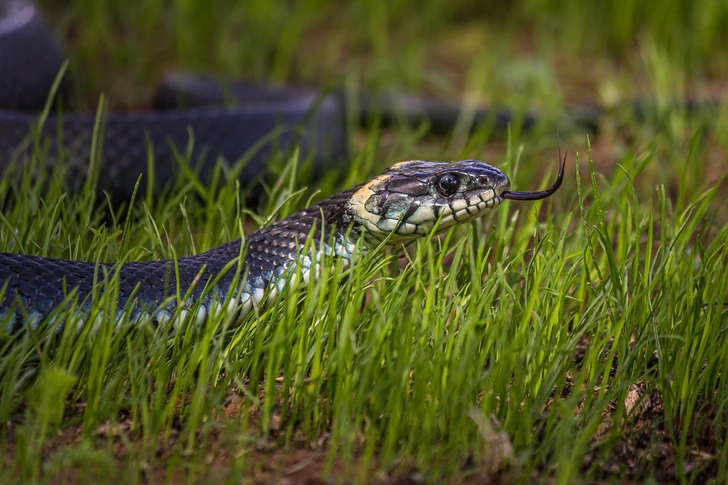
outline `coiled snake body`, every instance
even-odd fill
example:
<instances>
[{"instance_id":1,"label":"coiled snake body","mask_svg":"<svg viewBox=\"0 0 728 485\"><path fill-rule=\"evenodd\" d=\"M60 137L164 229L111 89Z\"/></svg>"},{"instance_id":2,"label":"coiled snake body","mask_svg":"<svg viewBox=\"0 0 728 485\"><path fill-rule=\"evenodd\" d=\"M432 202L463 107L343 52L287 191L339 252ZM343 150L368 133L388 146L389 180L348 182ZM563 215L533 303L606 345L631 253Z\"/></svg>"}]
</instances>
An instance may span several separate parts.
<instances>
[{"instance_id":1,"label":"coiled snake body","mask_svg":"<svg viewBox=\"0 0 728 485\"><path fill-rule=\"evenodd\" d=\"M367 182L333 196L315 205L254 232L242 240L231 242L197 255L171 260L130 262L122 265L74 261L0 252L0 327L11 333L24 329L36 329L72 295L76 297L82 312L90 307L100 282L118 270L117 312L128 311L133 319L146 316L158 322L168 321L177 304L174 295L184 295L183 307L196 308L198 321L203 321L215 308L227 307L240 319L267 297L272 298L298 274L305 282L318 267L322 255L340 256L347 265L359 248L366 250L381 243L398 244L426 235L437 225L438 233L482 215L499 205L504 199L535 200L547 197L557 190L563 178L563 161L556 184L542 192L511 192L509 178L500 170L478 160L465 160L453 163L413 161L399 163Z\"/></svg>"}]
</instances>

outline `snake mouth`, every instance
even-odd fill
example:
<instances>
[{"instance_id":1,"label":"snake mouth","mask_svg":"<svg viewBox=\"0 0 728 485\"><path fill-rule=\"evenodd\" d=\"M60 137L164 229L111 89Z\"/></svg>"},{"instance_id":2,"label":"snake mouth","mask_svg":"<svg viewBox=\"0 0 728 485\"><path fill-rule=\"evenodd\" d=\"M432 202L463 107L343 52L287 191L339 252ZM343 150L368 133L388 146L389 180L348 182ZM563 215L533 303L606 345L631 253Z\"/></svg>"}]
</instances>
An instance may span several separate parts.
<instances>
[{"instance_id":1,"label":"snake mouth","mask_svg":"<svg viewBox=\"0 0 728 485\"><path fill-rule=\"evenodd\" d=\"M554 194L560 187L563 181L564 175L564 168L567 154L565 153L563 158L561 158L561 153L559 148L559 153L560 167L556 182L546 190L533 192L504 191L500 196L501 198L510 200L531 201L544 199Z\"/></svg>"}]
</instances>

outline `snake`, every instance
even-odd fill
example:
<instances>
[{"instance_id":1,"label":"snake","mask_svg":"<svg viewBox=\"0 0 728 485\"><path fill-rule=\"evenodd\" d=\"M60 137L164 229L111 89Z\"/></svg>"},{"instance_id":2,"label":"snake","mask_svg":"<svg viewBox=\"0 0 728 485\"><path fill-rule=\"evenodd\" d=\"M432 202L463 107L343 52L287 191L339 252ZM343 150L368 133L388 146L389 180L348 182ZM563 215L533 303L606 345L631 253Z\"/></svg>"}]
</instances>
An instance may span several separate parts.
<instances>
[{"instance_id":1,"label":"snake","mask_svg":"<svg viewBox=\"0 0 728 485\"><path fill-rule=\"evenodd\" d=\"M191 313L197 322L203 322L216 311L229 311L237 324L255 308L271 303L293 281L307 282L319 271L324 257L341 258L342 268L347 268L361 254L381 246L396 247L431 234L440 234L457 225L469 222L495 209L505 200L539 200L551 196L562 185L566 157L559 157L560 165L556 182L545 190L534 192L512 192L509 178L503 171L482 161L469 159L451 162L413 160L395 164L376 177L266 226L244 237L199 254L170 260L133 261L122 264L69 260L14 253L0 253L0 328L11 334L47 327L66 305L74 304L82 324L87 322L95 300L103 296L101 281L116 281L116 317L127 315L131 320L148 319L157 325L170 321L177 310L183 318Z\"/></svg>"}]
</instances>

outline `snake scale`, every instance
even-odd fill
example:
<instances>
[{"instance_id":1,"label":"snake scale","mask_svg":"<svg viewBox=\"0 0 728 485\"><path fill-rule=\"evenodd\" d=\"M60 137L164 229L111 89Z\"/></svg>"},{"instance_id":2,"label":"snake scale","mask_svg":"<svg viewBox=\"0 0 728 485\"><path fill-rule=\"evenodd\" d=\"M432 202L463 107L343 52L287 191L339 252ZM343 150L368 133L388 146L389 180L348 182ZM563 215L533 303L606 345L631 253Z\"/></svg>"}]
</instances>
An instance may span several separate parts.
<instances>
[{"instance_id":1,"label":"snake scale","mask_svg":"<svg viewBox=\"0 0 728 485\"><path fill-rule=\"evenodd\" d=\"M99 294L100 282L118 272L117 313L127 312L132 319L147 317L156 323L163 323L171 318L179 301L185 309L196 309L198 322L203 322L213 310L221 308L234 312L237 322L266 299L271 300L298 275L305 284L318 269L322 256L337 256L347 266L357 253L382 244L395 245L425 236L433 231L440 233L456 225L473 220L500 205L503 200L538 200L552 195L561 186L565 158L561 160L557 181L548 189L538 192L511 192L509 178L499 169L477 160L450 162L409 161L396 164L371 180L344 191L240 239L196 255L170 260L141 261L122 264L76 261L10 253L0 253L0 327L10 333L41 328L50 321L53 313L74 298L83 317ZM173 297L183 294L185 299Z\"/></svg>"}]
</instances>

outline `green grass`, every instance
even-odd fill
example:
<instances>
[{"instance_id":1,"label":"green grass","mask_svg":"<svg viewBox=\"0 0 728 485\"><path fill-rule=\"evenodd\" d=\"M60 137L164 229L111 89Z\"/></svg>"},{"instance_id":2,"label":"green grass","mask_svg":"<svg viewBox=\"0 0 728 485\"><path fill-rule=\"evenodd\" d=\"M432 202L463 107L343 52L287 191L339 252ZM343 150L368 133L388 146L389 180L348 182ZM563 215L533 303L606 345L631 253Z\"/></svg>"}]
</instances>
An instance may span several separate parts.
<instances>
[{"instance_id":1,"label":"green grass","mask_svg":"<svg viewBox=\"0 0 728 485\"><path fill-rule=\"evenodd\" d=\"M687 476L697 477L705 467L725 478L726 445L721 437L713 450L690 431L706 425L725 437L727 339L728 225L719 222L717 189L695 188L681 205L668 200L663 185L645 200L636 193L631 178L638 178L661 158L626 156L612 178L570 179L538 219L538 205L508 203L484 219L435 241L416 243L401 266L393 255L372 254L344 273L333 260L310 287L293 289L264 314L251 316L240 328L229 329L222 317L198 330L184 326L175 334L141 325L124 325L117 331L103 318L97 331L64 332L60 340L47 333L10 339L3 348L1 414L6 461L5 479L50 479L68 467L80 473L100 467L122 466L119 480L147 478L148 467L199 477L209 472L204 465L209 442L216 441L230 458L222 475L249 472L246 451L266 443L283 447L314 443L325 435L328 460L335 460L344 476L366 476L367 466L403 473L418 470L432 481L507 467L509 473L526 480L533 472L568 483L581 476L601 477L617 443L630 439L630 416L624 402L634 383L662 393L665 414L649 417L655 434L674 446L678 476L695 463L693 449L709 453ZM181 180L168 198L151 199L105 218L103 209L92 209L93 188L69 198L55 182L29 184L27 175L22 183L2 186L14 201L3 208L2 250L94 260L124 260L198 253L239 235L242 212L236 184L229 178L220 191L198 191L195 184ZM515 175L518 188L538 182L527 175L528 163L513 150L496 162ZM242 397L240 418L229 420L219 414L233 394ZM57 430L71 427L80 433L69 447L55 445ZM655 464L645 459L636 476L649 477ZM285 200L289 185L283 182L270 200ZM100 299L99 309L114 302L111 296ZM585 455L599 457L584 469ZM305 206L305 194L290 207ZM10 232L12 227L24 228L20 237ZM164 460L157 456L159 449L169 449ZM580 359L577 346L588 341ZM272 205L258 209L264 216ZM708 419L707 408L718 408Z\"/></svg>"},{"instance_id":2,"label":"green grass","mask_svg":"<svg viewBox=\"0 0 728 485\"><path fill-rule=\"evenodd\" d=\"M725 31L710 26L726 16L719 2L690 7L671 1L655 17L638 4L606 2L587 8L576 2L526 2L492 11L507 15L501 25L466 2L350 5L259 3L211 12L194 2L148 2L136 7L80 1L55 4L59 29L81 19L71 71L85 80L78 89L87 106L103 84L113 106L141 104L160 68L148 45L157 45L173 67L209 69L206 59L218 72L278 80L362 82L372 86L404 86L448 93L467 91L517 108L535 104L558 113L580 85L595 99L626 99L639 92L654 93L658 105L642 120L620 110L604 121L599 137L590 140L580 133L562 133L562 145L570 150L568 178L557 195L542 203L506 203L485 218L440 237L411 245L405 253L373 253L345 272L331 259L310 286L292 288L270 308L233 329L221 314L199 329L184 321L175 333L143 324L115 326L104 316L79 334L46 332L0 340L0 482L234 482L307 476L362 483L410 478L432 482L498 478L505 481L722 481L728 480L726 427L728 340L728 222L724 209L728 110L691 114L670 107L671 98L726 74L718 54ZM333 174L313 183L296 160L275 160L267 196L250 208L235 178L222 171L206 186L187 170L162 195L143 193L117 207L88 184L70 195L62 182L63 164L33 179L33 165L43 161L43 152L0 180L0 250L58 257L119 262L199 253L240 236L261 218L282 217L402 160L480 158L502 168L520 191L549 185L555 174L555 135L550 125L525 134L515 125L506 141L483 128L470 135L459 127L446 139L426 137L426 127L395 127L384 132L374 126L352 132L355 150L343 183ZM539 43L528 55L514 57L522 23ZM304 56L315 32L326 39L314 65ZM98 311L114 303L113 280L95 306ZM357 55L343 64L336 43L343 42ZM432 70L450 52L458 68ZM579 66L587 52L594 69L583 78ZM202 12L219 16L209 23L200 19ZM109 70L90 68L104 58ZM686 9L686 15L668 16L675 9ZM168 23L153 21L163 11ZM596 14L602 21L585 28ZM472 18L463 29L455 21Z\"/></svg>"}]
</instances>

